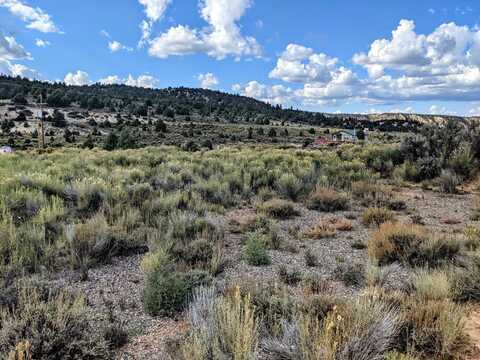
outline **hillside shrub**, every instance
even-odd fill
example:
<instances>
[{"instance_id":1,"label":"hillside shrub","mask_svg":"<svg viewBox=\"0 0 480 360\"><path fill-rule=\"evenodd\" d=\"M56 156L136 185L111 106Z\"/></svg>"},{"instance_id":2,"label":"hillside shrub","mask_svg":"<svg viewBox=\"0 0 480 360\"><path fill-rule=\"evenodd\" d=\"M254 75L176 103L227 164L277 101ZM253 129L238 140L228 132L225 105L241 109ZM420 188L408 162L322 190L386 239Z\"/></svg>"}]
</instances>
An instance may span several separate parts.
<instances>
[{"instance_id":1,"label":"hillside shrub","mask_svg":"<svg viewBox=\"0 0 480 360\"><path fill-rule=\"evenodd\" d=\"M258 232L254 232L247 234L247 238L244 253L245 259L249 265L256 266L263 266L271 264L271 259L267 251L265 243L264 236Z\"/></svg>"},{"instance_id":2,"label":"hillside shrub","mask_svg":"<svg viewBox=\"0 0 480 360\"><path fill-rule=\"evenodd\" d=\"M81 359L111 359L113 355L109 351L107 343L98 333L94 331L87 317L85 300L80 297L76 297L64 291L57 292L31 284L21 284L18 289L18 303L14 309L2 308L0 312L0 354L2 358L17 359L64 359L68 360Z\"/></svg>"},{"instance_id":3,"label":"hillside shrub","mask_svg":"<svg viewBox=\"0 0 480 360\"><path fill-rule=\"evenodd\" d=\"M195 270L185 273L175 271L171 268L167 267L161 267L148 274L143 297L144 306L147 313L153 316L174 316L183 310L187 304L192 292L197 286L206 285L210 282L210 277L207 272Z\"/></svg>"},{"instance_id":4,"label":"hillside shrub","mask_svg":"<svg viewBox=\"0 0 480 360\"><path fill-rule=\"evenodd\" d=\"M330 212L346 210L348 209L349 201L347 196L331 188L321 187L317 187L309 196L307 203L308 207L314 210L326 212Z\"/></svg>"},{"instance_id":5,"label":"hillside shrub","mask_svg":"<svg viewBox=\"0 0 480 360\"><path fill-rule=\"evenodd\" d=\"M368 244L368 249L370 257L380 263L381 265L388 264L398 261L415 266L436 266L446 260L450 260L459 252L460 248L459 244L456 240L443 237L434 237L422 226L397 223L384 223L380 227L370 240Z\"/></svg>"},{"instance_id":6,"label":"hillside shrub","mask_svg":"<svg viewBox=\"0 0 480 360\"><path fill-rule=\"evenodd\" d=\"M259 210L271 217L283 219L292 217L298 215L298 212L295 207L295 204L289 201L284 200L280 199L272 199L265 202L259 206Z\"/></svg>"}]
</instances>

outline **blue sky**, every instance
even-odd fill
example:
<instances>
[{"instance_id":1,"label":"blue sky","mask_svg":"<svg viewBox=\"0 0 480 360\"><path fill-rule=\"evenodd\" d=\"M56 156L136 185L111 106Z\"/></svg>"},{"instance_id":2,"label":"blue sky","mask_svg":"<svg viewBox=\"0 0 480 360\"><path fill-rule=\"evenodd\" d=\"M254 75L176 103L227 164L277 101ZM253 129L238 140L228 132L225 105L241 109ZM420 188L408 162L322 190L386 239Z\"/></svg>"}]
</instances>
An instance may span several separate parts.
<instances>
[{"instance_id":1,"label":"blue sky","mask_svg":"<svg viewBox=\"0 0 480 360\"><path fill-rule=\"evenodd\" d=\"M252 0L97 0L70 1L48 0L0 0L0 72L74 84L103 83L125 83L136 86L155 87L181 86L204 87L251 96L269 102L311 110L333 112L408 112L469 115L480 115L480 5L472 1L421 0L385 1L349 1L305 0L292 1Z\"/></svg>"}]
</instances>

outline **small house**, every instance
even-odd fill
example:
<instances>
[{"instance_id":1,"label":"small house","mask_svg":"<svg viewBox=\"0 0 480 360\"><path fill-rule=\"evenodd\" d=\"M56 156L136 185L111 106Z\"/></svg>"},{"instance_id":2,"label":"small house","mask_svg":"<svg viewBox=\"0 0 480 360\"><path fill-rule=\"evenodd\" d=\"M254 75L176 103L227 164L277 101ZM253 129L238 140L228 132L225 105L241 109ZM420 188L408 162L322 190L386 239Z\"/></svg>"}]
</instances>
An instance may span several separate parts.
<instances>
[{"instance_id":1,"label":"small house","mask_svg":"<svg viewBox=\"0 0 480 360\"><path fill-rule=\"evenodd\" d=\"M332 134L332 139L333 141L342 142L354 142L358 140L357 134L355 129L353 130L343 130L336 132Z\"/></svg>"},{"instance_id":2,"label":"small house","mask_svg":"<svg viewBox=\"0 0 480 360\"><path fill-rule=\"evenodd\" d=\"M12 147L8 146L2 146L4 147L0 147L0 154L10 154L14 153L14 149Z\"/></svg>"},{"instance_id":3,"label":"small house","mask_svg":"<svg viewBox=\"0 0 480 360\"><path fill-rule=\"evenodd\" d=\"M321 138L317 138L313 143L313 146L324 146L329 144L331 142L328 139L320 137Z\"/></svg>"}]
</instances>

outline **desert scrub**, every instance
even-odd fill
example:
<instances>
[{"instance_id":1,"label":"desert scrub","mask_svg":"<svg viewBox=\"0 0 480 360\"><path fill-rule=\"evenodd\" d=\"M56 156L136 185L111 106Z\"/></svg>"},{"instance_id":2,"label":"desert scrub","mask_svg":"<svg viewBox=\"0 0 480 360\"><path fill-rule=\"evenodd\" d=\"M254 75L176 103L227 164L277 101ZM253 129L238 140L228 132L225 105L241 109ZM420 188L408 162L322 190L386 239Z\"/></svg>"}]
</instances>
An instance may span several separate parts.
<instances>
[{"instance_id":1,"label":"desert scrub","mask_svg":"<svg viewBox=\"0 0 480 360\"><path fill-rule=\"evenodd\" d=\"M394 221L395 217L394 213L389 210L385 208L378 208L374 207L366 209L362 215L362 220L365 225L370 226L378 226L384 223Z\"/></svg>"},{"instance_id":2,"label":"desert scrub","mask_svg":"<svg viewBox=\"0 0 480 360\"><path fill-rule=\"evenodd\" d=\"M448 274L442 271L432 272L433 271L420 270L415 273L412 278L412 286L415 292L417 298L425 301L434 300L438 301L452 299L453 295L453 289Z\"/></svg>"},{"instance_id":3,"label":"desert scrub","mask_svg":"<svg viewBox=\"0 0 480 360\"><path fill-rule=\"evenodd\" d=\"M14 309L2 308L0 314L0 354L2 358L21 359L111 359L113 355L109 352L108 344L92 327L86 315L86 303L83 298L74 296L64 291L57 292L32 284L26 283L20 285L18 289L18 301Z\"/></svg>"},{"instance_id":4,"label":"desert scrub","mask_svg":"<svg viewBox=\"0 0 480 360\"><path fill-rule=\"evenodd\" d=\"M210 358L212 353L221 358L228 358L234 360L250 360L254 358L254 354L258 343L260 322L255 312L255 308L252 303L250 295L243 295L238 287L234 291L216 299L214 288L200 288L194 295L188 311L187 320L192 327L180 348L175 351L175 358L187 360L206 360Z\"/></svg>"},{"instance_id":5,"label":"desert scrub","mask_svg":"<svg viewBox=\"0 0 480 360\"><path fill-rule=\"evenodd\" d=\"M354 358L369 359L382 359L394 344L400 329L400 318L398 312L392 307L379 300L360 298L359 300L331 308L322 322L317 317L307 313L301 313L288 323L284 323L284 335L286 330L287 337L279 337L271 339L267 344L269 352L273 354L273 358L294 358L299 355L303 359L350 359ZM282 346L285 342L289 346Z\"/></svg>"},{"instance_id":6,"label":"desert scrub","mask_svg":"<svg viewBox=\"0 0 480 360\"><path fill-rule=\"evenodd\" d=\"M480 248L480 228L473 226L467 226L464 231L465 238L466 238L463 244L464 247L469 251L474 251Z\"/></svg>"},{"instance_id":7,"label":"desert scrub","mask_svg":"<svg viewBox=\"0 0 480 360\"><path fill-rule=\"evenodd\" d=\"M143 297L144 306L147 313L154 316L173 316L180 312L184 309L193 290L198 286L208 284L211 280L210 276L206 271L194 270L185 273L176 270L166 255L160 252L157 259L151 258L143 263L144 268L148 268L153 270L147 276Z\"/></svg>"},{"instance_id":8,"label":"desert scrub","mask_svg":"<svg viewBox=\"0 0 480 360\"><path fill-rule=\"evenodd\" d=\"M281 281L287 285L295 286L301 281L303 277L301 271L300 271L296 269L290 270L284 265L280 266L277 272L279 277Z\"/></svg>"},{"instance_id":9,"label":"desert scrub","mask_svg":"<svg viewBox=\"0 0 480 360\"><path fill-rule=\"evenodd\" d=\"M244 257L248 264L254 266L263 266L271 264L271 259L267 251L264 235L258 232L248 233L247 236L244 252Z\"/></svg>"},{"instance_id":10,"label":"desert scrub","mask_svg":"<svg viewBox=\"0 0 480 360\"><path fill-rule=\"evenodd\" d=\"M331 212L344 210L348 209L349 202L348 197L344 194L340 193L335 190L331 188L317 186L313 192L309 196L307 202L307 206L311 209L326 212Z\"/></svg>"},{"instance_id":11,"label":"desert scrub","mask_svg":"<svg viewBox=\"0 0 480 360\"><path fill-rule=\"evenodd\" d=\"M401 311L403 315L403 321L399 344L397 345L402 351L413 355L421 359L437 359L441 360L462 359L468 351L470 347L468 335L465 332L465 323L466 313L464 308L448 300L420 300L412 297L405 300L401 306Z\"/></svg>"},{"instance_id":12,"label":"desert scrub","mask_svg":"<svg viewBox=\"0 0 480 360\"><path fill-rule=\"evenodd\" d=\"M297 201L304 190L304 186L302 182L295 175L291 174L284 174L278 179L276 183L276 187L279 193L280 194L293 201Z\"/></svg>"},{"instance_id":13,"label":"desert scrub","mask_svg":"<svg viewBox=\"0 0 480 360\"><path fill-rule=\"evenodd\" d=\"M480 300L480 259L477 257L475 257L469 261L464 268L460 268L454 269L451 275L451 280L453 288L454 295L456 301L465 302L472 301L472 302Z\"/></svg>"},{"instance_id":14,"label":"desert scrub","mask_svg":"<svg viewBox=\"0 0 480 360\"><path fill-rule=\"evenodd\" d=\"M273 199L263 203L259 205L258 210L273 218L278 218L283 219L292 217L298 215L298 211L295 208L295 204L289 201L284 200L280 199Z\"/></svg>"},{"instance_id":15,"label":"desert scrub","mask_svg":"<svg viewBox=\"0 0 480 360\"><path fill-rule=\"evenodd\" d=\"M397 223L386 223L381 225L368 243L368 251L371 258L382 265L389 264L398 261L414 266L436 266L447 260L451 260L460 250L459 242L454 239L435 237L423 226Z\"/></svg>"},{"instance_id":16,"label":"desert scrub","mask_svg":"<svg viewBox=\"0 0 480 360\"><path fill-rule=\"evenodd\" d=\"M330 221L320 220L315 224L308 230L306 231L304 235L310 238L317 239L330 238L335 237L337 233L337 229L334 226Z\"/></svg>"},{"instance_id":17,"label":"desert scrub","mask_svg":"<svg viewBox=\"0 0 480 360\"><path fill-rule=\"evenodd\" d=\"M358 263L352 263L354 264L346 263L342 263L336 266L334 273L335 277L344 282L348 286L358 287L363 285L365 282L365 268L362 264Z\"/></svg>"}]
</instances>

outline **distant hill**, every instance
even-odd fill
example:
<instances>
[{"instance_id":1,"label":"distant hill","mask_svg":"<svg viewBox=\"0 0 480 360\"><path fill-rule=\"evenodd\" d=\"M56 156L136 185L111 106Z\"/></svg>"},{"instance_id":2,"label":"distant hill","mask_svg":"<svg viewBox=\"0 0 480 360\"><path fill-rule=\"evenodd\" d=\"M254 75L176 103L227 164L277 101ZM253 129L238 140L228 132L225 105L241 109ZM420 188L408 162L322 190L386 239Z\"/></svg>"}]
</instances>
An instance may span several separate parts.
<instances>
[{"instance_id":1,"label":"distant hill","mask_svg":"<svg viewBox=\"0 0 480 360\"><path fill-rule=\"evenodd\" d=\"M71 108L129 114L141 116L154 115L173 119L203 121L211 121L231 123L238 122L246 123L267 124L274 120L323 126L350 128L367 128L385 131L413 131L425 124L441 124L450 119L466 122L480 119L434 115L400 114L391 113L370 115L354 114L331 114L311 112L292 109L285 109L280 106L274 106L252 98L211 90L180 87L178 88L150 89L119 85L105 85L97 84L86 86L68 86L62 83L40 82L18 77L0 76L0 100L8 100L15 104L22 105L39 103L42 99L49 107L71 109Z\"/></svg>"}]
</instances>

